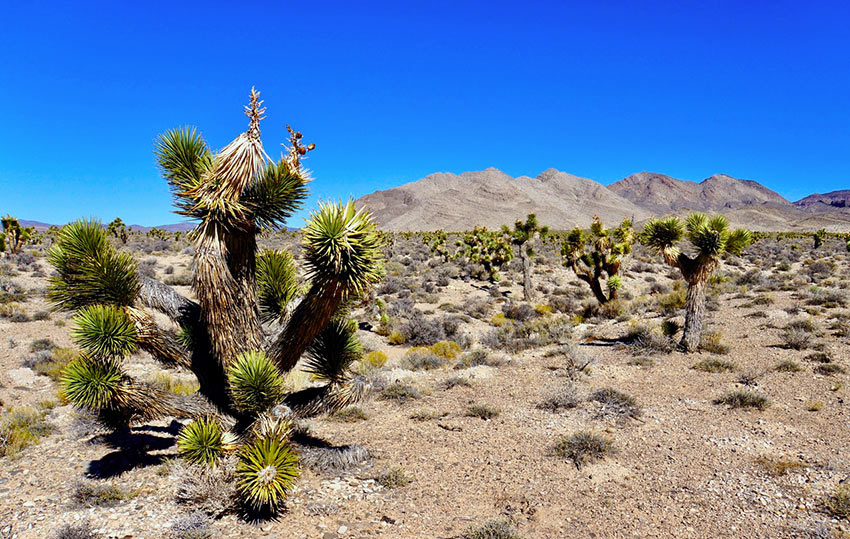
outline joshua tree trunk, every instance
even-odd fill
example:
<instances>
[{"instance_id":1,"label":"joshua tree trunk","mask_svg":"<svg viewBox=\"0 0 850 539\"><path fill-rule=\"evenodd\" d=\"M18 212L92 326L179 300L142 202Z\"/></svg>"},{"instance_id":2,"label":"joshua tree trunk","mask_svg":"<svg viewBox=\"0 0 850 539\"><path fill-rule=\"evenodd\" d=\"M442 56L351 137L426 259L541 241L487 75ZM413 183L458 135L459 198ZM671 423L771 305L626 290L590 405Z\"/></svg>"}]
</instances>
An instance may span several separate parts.
<instances>
[{"instance_id":1,"label":"joshua tree trunk","mask_svg":"<svg viewBox=\"0 0 850 539\"><path fill-rule=\"evenodd\" d=\"M520 255L522 263L523 277L523 294L525 302L533 299L532 276L532 267L530 257L525 246L520 246Z\"/></svg>"},{"instance_id":2,"label":"joshua tree trunk","mask_svg":"<svg viewBox=\"0 0 850 539\"><path fill-rule=\"evenodd\" d=\"M686 297L686 312L684 328L680 346L684 351L689 352L698 350L702 329L702 323L705 310L706 288L706 280L697 280L689 283Z\"/></svg>"}]
</instances>

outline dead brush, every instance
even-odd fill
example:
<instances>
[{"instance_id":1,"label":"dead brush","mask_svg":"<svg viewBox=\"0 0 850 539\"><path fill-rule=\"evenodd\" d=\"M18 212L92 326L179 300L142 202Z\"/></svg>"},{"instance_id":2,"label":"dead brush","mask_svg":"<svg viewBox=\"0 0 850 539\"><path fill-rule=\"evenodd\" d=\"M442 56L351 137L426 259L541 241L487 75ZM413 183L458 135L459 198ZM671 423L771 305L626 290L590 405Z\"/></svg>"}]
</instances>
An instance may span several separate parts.
<instances>
[{"instance_id":1,"label":"dead brush","mask_svg":"<svg viewBox=\"0 0 850 539\"><path fill-rule=\"evenodd\" d=\"M601 459L610 454L616 451L615 445L613 440L607 437L588 431L582 431L560 438L553 448L553 452L557 456L568 459L573 461L577 469L594 461Z\"/></svg>"},{"instance_id":2,"label":"dead brush","mask_svg":"<svg viewBox=\"0 0 850 539\"><path fill-rule=\"evenodd\" d=\"M629 419L637 419L641 417L642 413L641 407L637 403L634 397L628 394L612 388L602 388L591 394L588 400L603 404L599 416L615 416L622 420Z\"/></svg>"}]
</instances>

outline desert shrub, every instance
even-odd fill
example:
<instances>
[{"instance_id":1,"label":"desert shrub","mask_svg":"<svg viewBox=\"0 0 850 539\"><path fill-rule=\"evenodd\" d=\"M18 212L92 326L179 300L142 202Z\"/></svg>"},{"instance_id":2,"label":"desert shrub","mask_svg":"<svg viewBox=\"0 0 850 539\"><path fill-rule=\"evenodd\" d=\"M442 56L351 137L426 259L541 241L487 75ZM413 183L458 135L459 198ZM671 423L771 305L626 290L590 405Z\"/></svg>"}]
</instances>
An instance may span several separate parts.
<instances>
[{"instance_id":1,"label":"desert shrub","mask_svg":"<svg viewBox=\"0 0 850 539\"><path fill-rule=\"evenodd\" d=\"M473 318L482 319L486 318L491 308L491 301L481 298L469 298L463 305L463 311Z\"/></svg>"},{"instance_id":2,"label":"desert shrub","mask_svg":"<svg viewBox=\"0 0 850 539\"><path fill-rule=\"evenodd\" d=\"M701 350L720 355L728 354L730 350L729 346L722 343L722 333L718 332L704 332L701 336L699 347Z\"/></svg>"},{"instance_id":3,"label":"desert shrub","mask_svg":"<svg viewBox=\"0 0 850 539\"><path fill-rule=\"evenodd\" d=\"M496 367L503 364L503 360L499 357L491 354L487 351L481 348L477 348L463 354L455 364L455 369L463 369L478 366L485 366Z\"/></svg>"},{"instance_id":4,"label":"desert shrub","mask_svg":"<svg viewBox=\"0 0 850 539\"><path fill-rule=\"evenodd\" d=\"M405 343L405 336L399 330L394 330L389 333L388 338L389 343L395 345L399 345Z\"/></svg>"},{"instance_id":5,"label":"desert shrub","mask_svg":"<svg viewBox=\"0 0 850 539\"><path fill-rule=\"evenodd\" d=\"M376 482L385 488L391 489L400 488L409 485L414 480L400 467L391 467L376 478Z\"/></svg>"},{"instance_id":6,"label":"desert shrub","mask_svg":"<svg viewBox=\"0 0 850 539\"><path fill-rule=\"evenodd\" d=\"M357 406L350 406L336 411L328 415L328 419L335 421L346 423L353 423L368 420L368 416L364 410Z\"/></svg>"},{"instance_id":7,"label":"desert shrub","mask_svg":"<svg viewBox=\"0 0 850 539\"><path fill-rule=\"evenodd\" d=\"M786 359L786 360L781 361L775 366L775 371L779 372L794 373L799 372L803 369L796 361Z\"/></svg>"},{"instance_id":8,"label":"desert shrub","mask_svg":"<svg viewBox=\"0 0 850 539\"><path fill-rule=\"evenodd\" d=\"M625 337L625 341L634 355L641 355L664 354L672 352L675 348L675 342L661 331L650 326L642 323L631 328Z\"/></svg>"},{"instance_id":9,"label":"desert shrub","mask_svg":"<svg viewBox=\"0 0 850 539\"><path fill-rule=\"evenodd\" d=\"M828 308L836 308L848 306L848 301L847 293L843 290L833 288L811 287L802 294L803 299L807 305L813 305L822 306Z\"/></svg>"},{"instance_id":10,"label":"desert shrub","mask_svg":"<svg viewBox=\"0 0 850 539\"><path fill-rule=\"evenodd\" d=\"M738 367L735 363L730 361L713 358L711 359L704 359L695 364L692 368L700 371L713 373L730 372L736 371Z\"/></svg>"},{"instance_id":11,"label":"desert shrub","mask_svg":"<svg viewBox=\"0 0 850 539\"><path fill-rule=\"evenodd\" d=\"M471 387L472 385L471 381L467 378L462 376L449 376L441 385L444 390L448 390L458 386L467 387Z\"/></svg>"},{"instance_id":12,"label":"desert shrub","mask_svg":"<svg viewBox=\"0 0 850 539\"><path fill-rule=\"evenodd\" d=\"M97 539L101 536L92 528L90 523L87 519L81 522L74 524L66 524L56 532L55 539Z\"/></svg>"},{"instance_id":13,"label":"desert shrub","mask_svg":"<svg viewBox=\"0 0 850 539\"><path fill-rule=\"evenodd\" d=\"M836 518L850 519L850 485L846 484L839 484L827 498L825 502L825 507L829 514Z\"/></svg>"},{"instance_id":14,"label":"desert shrub","mask_svg":"<svg viewBox=\"0 0 850 539\"><path fill-rule=\"evenodd\" d=\"M377 288L377 294L382 295L387 295L394 294L399 292L405 288L403 280L400 278L395 276L389 275L385 279L381 285Z\"/></svg>"},{"instance_id":15,"label":"desert shrub","mask_svg":"<svg viewBox=\"0 0 850 539\"><path fill-rule=\"evenodd\" d=\"M372 367L379 368L384 366L388 360L386 353L379 351L373 351L363 355L362 362Z\"/></svg>"},{"instance_id":16,"label":"desert shrub","mask_svg":"<svg viewBox=\"0 0 850 539\"><path fill-rule=\"evenodd\" d=\"M396 382L387 386L381 390L378 396L378 400L391 400L403 403L411 400L415 400L421 398L422 394L416 387L400 382Z\"/></svg>"},{"instance_id":17,"label":"desert shrub","mask_svg":"<svg viewBox=\"0 0 850 539\"><path fill-rule=\"evenodd\" d=\"M686 291L682 286L668 293L658 296L657 301L659 312L666 314L672 314L685 307Z\"/></svg>"},{"instance_id":18,"label":"desert shrub","mask_svg":"<svg viewBox=\"0 0 850 539\"><path fill-rule=\"evenodd\" d=\"M576 467L580 469L583 466L597 460L601 459L615 451L614 441L607 437L588 431L581 431L571 435L562 437L558 440L553 448L554 454L560 457L572 460Z\"/></svg>"},{"instance_id":19,"label":"desert shrub","mask_svg":"<svg viewBox=\"0 0 850 539\"><path fill-rule=\"evenodd\" d=\"M233 456L224 458L216 468L199 465L192 465L181 462L175 463L171 468L171 473L178 485L177 498L178 502L194 510L203 512L214 517L218 517L234 510L237 498L235 468L236 460Z\"/></svg>"},{"instance_id":20,"label":"desert shrub","mask_svg":"<svg viewBox=\"0 0 850 539\"><path fill-rule=\"evenodd\" d=\"M489 405L485 404L473 404L468 407L466 414L469 417L475 417L486 420L492 419L500 414L500 410Z\"/></svg>"},{"instance_id":21,"label":"desert shrub","mask_svg":"<svg viewBox=\"0 0 850 539\"><path fill-rule=\"evenodd\" d=\"M400 331L405 337L405 341L410 344L416 346L429 346L446 339L447 336L442 321L435 319L429 319L419 313L409 319L407 323L403 325Z\"/></svg>"},{"instance_id":22,"label":"desert shrub","mask_svg":"<svg viewBox=\"0 0 850 539\"><path fill-rule=\"evenodd\" d=\"M104 506L114 506L121 502L134 498L138 492L127 490L111 483L101 484L89 481L77 481L73 488L72 498L75 503L81 506L87 507Z\"/></svg>"},{"instance_id":23,"label":"desert shrub","mask_svg":"<svg viewBox=\"0 0 850 539\"><path fill-rule=\"evenodd\" d=\"M482 526L472 526L468 528L462 537L465 539L521 539L513 523L509 519L501 518L487 521Z\"/></svg>"},{"instance_id":24,"label":"desert shrub","mask_svg":"<svg viewBox=\"0 0 850 539\"><path fill-rule=\"evenodd\" d=\"M447 363L446 359L432 352L429 348L423 347L414 347L408 351L402 360L402 367L412 370L430 370L445 367Z\"/></svg>"},{"instance_id":25,"label":"desert shrub","mask_svg":"<svg viewBox=\"0 0 850 539\"><path fill-rule=\"evenodd\" d=\"M814 368L814 372L821 375L830 376L837 374L842 374L846 372L844 368L838 364L832 363L826 363L818 365Z\"/></svg>"},{"instance_id":26,"label":"desert shrub","mask_svg":"<svg viewBox=\"0 0 850 539\"><path fill-rule=\"evenodd\" d=\"M166 277L163 282L168 285L175 286L191 286L192 282L192 274L185 271L175 275L171 274Z\"/></svg>"},{"instance_id":27,"label":"desert shrub","mask_svg":"<svg viewBox=\"0 0 850 539\"><path fill-rule=\"evenodd\" d=\"M541 409L553 412L558 412L564 410L576 408L580 404L581 400L577 389L573 383L568 383L559 386L548 393L537 407Z\"/></svg>"},{"instance_id":28,"label":"desert shrub","mask_svg":"<svg viewBox=\"0 0 850 539\"><path fill-rule=\"evenodd\" d=\"M715 404L723 404L727 405L731 408L755 408L759 410L764 410L769 406L770 402L766 397L758 393L748 390L737 390L728 392L714 401Z\"/></svg>"},{"instance_id":29,"label":"desert shrub","mask_svg":"<svg viewBox=\"0 0 850 539\"><path fill-rule=\"evenodd\" d=\"M799 319L791 322L787 325L782 334L782 340L785 347L796 350L802 350L810 347L815 329L813 324L810 320L804 319Z\"/></svg>"},{"instance_id":30,"label":"desert shrub","mask_svg":"<svg viewBox=\"0 0 850 539\"><path fill-rule=\"evenodd\" d=\"M496 327L500 327L507 323L508 321L507 317L502 313L497 313L490 319L490 324Z\"/></svg>"},{"instance_id":31,"label":"desert shrub","mask_svg":"<svg viewBox=\"0 0 850 539\"><path fill-rule=\"evenodd\" d=\"M72 361L79 357L78 351L70 347L57 347L47 351L42 351L35 354L25 361L25 365L33 370L37 373L49 377L53 380L58 382L61 378L64 368Z\"/></svg>"},{"instance_id":32,"label":"desert shrub","mask_svg":"<svg viewBox=\"0 0 850 539\"><path fill-rule=\"evenodd\" d=\"M553 296L549 298L549 306L556 312L569 314L577 310L577 302L572 298L567 296L562 295L558 296Z\"/></svg>"},{"instance_id":33,"label":"desert shrub","mask_svg":"<svg viewBox=\"0 0 850 539\"><path fill-rule=\"evenodd\" d=\"M200 511L192 513L179 517L173 521L170 527L171 537L174 539L212 539L214 531L211 526L212 522L208 515Z\"/></svg>"},{"instance_id":34,"label":"desert shrub","mask_svg":"<svg viewBox=\"0 0 850 539\"><path fill-rule=\"evenodd\" d=\"M526 303L510 302L502 304L502 311L507 318L515 321L523 322L531 319L538 315L538 314L534 307Z\"/></svg>"},{"instance_id":35,"label":"desert shrub","mask_svg":"<svg viewBox=\"0 0 850 539\"><path fill-rule=\"evenodd\" d=\"M591 394L588 400L601 403L603 406L602 415L615 415L621 418L637 418L642 415L642 411L634 397L628 394L612 388L602 388Z\"/></svg>"},{"instance_id":36,"label":"desert shrub","mask_svg":"<svg viewBox=\"0 0 850 539\"><path fill-rule=\"evenodd\" d=\"M0 417L0 457L17 455L25 448L38 442L39 438L48 435L54 430L53 426L46 422L47 411L39 410L27 405L12 408Z\"/></svg>"},{"instance_id":37,"label":"desert shrub","mask_svg":"<svg viewBox=\"0 0 850 539\"><path fill-rule=\"evenodd\" d=\"M439 341L431 346L430 349L431 353L448 360L455 359L461 352L461 347L455 341Z\"/></svg>"},{"instance_id":38,"label":"desert shrub","mask_svg":"<svg viewBox=\"0 0 850 539\"><path fill-rule=\"evenodd\" d=\"M833 360L827 353L823 352L815 352L806 356L806 360L818 363L829 363Z\"/></svg>"},{"instance_id":39,"label":"desert shrub","mask_svg":"<svg viewBox=\"0 0 850 539\"><path fill-rule=\"evenodd\" d=\"M756 463L763 468L769 474L777 477L786 475L789 471L794 471L805 468L805 464L798 459L792 459L781 457L760 456L755 459Z\"/></svg>"}]
</instances>

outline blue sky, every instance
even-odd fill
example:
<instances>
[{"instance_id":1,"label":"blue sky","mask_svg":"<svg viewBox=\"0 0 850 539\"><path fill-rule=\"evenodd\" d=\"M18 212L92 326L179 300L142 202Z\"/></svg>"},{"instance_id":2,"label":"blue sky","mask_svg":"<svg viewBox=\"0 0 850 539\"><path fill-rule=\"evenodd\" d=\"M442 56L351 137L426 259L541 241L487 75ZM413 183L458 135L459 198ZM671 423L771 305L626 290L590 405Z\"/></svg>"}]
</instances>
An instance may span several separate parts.
<instances>
[{"instance_id":1,"label":"blue sky","mask_svg":"<svg viewBox=\"0 0 850 539\"><path fill-rule=\"evenodd\" d=\"M197 125L213 148L221 148L248 125L241 111L253 84L261 91L269 112L262 131L267 152L276 157L289 122L318 146L306 163L315 173L307 210L320 198L348 198L406 183L438 171L461 172L495 166L512 175L535 175L550 167L609 183L644 169L696 181L718 172L759 181L791 199L850 186L850 8L846 2L455 2L182 2L31 2L4 3L0 30L0 213L57 223L89 215L148 225L176 222L166 184L158 175L152 151L156 135L179 125Z\"/></svg>"}]
</instances>

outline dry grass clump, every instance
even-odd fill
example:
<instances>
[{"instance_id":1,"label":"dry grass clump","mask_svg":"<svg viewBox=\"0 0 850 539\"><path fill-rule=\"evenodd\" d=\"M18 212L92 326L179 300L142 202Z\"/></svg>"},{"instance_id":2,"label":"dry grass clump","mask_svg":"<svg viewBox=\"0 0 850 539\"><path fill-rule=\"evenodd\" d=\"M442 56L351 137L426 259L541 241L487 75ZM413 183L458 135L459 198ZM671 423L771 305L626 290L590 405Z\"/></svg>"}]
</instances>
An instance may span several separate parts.
<instances>
[{"instance_id":1,"label":"dry grass clump","mask_svg":"<svg viewBox=\"0 0 850 539\"><path fill-rule=\"evenodd\" d=\"M90 523L87 519L77 524L66 524L56 532L55 539L97 539L101 536L92 528Z\"/></svg>"},{"instance_id":2,"label":"dry grass clump","mask_svg":"<svg viewBox=\"0 0 850 539\"><path fill-rule=\"evenodd\" d=\"M136 497L138 493L135 491L124 489L111 483L101 484L89 481L77 481L74 486L72 497L73 501L79 505L84 507L107 506L113 506L119 503Z\"/></svg>"},{"instance_id":3,"label":"dry grass clump","mask_svg":"<svg viewBox=\"0 0 850 539\"><path fill-rule=\"evenodd\" d=\"M578 469L585 465L597 460L601 459L615 451L615 447L614 442L610 438L587 431L582 431L560 438L553 448L555 455L572 460Z\"/></svg>"},{"instance_id":4,"label":"dry grass clump","mask_svg":"<svg viewBox=\"0 0 850 539\"><path fill-rule=\"evenodd\" d=\"M783 343L785 347L796 350L803 350L809 348L815 332L815 326L809 319L798 319L789 323L784 330L782 336Z\"/></svg>"},{"instance_id":5,"label":"dry grass clump","mask_svg":"<svg viewBox=\"0 0 850 539\"><path fill-rule=\"evenodd\" d=\"M202 512L198 511L177 518L172 523L170 529L172 539L212 539L214 533L211 518Z\"/></svg>"},{"instance_id":6,"label":"dry grass clump","mask_svg":"<svg viewBox=\"0 0 850 539\"><path fill-rule=\"evenodd\" d=\"M412 400L416 400L422 397L422 392L415 387L401 382L396 382L385 387L378 395L378 400L390 400L402 403Z\"/></svg>"},{"instance_id":7,"label":"dry grass clump","mask_svg":"<svg viewBox=\"0 0 850 539\"><path fill-rule=\"evenodd\" d=\"M549 392L542 402L538 404L537 408L554 412L558 412L564 410L576 408L582 400L578 393L577 389L573 383L566 383Z\"/></svg>"},{"instance_id":8,"label":"dry grass clump","mask_svg":"<svg viewBox=\"0 0 850 539\"><path fill-rule=\"evenodd\" d=\"M487 404L474 404L469 406L466 413L467 417L475 417L486 420L492 419L500 414L500 410Z\"/></svg>"},{"instance_id":9,"label":"dry grass clump","mask_svg":"<svg viewBox=\"0 0 850 539\"><path fill-rule=\"evenodd\" d=\"M764 456L760 456L755 459L756 464L762 467L769 474L777 477L785 475L790 472L799 470L805 468L805 464L798 459L794 458Z\"/></svg>"},{"instance_id":10,"label":"dry grass clump","mask_svg":"<svg viewBox=\"0 0 850 539\"><path fill-rule=\"evenodd\" d=\"M826 363L818 365L814 368L814 372L821 375L828 376L832 376L838 374L842 374L847 371L840 365L833 363Z\"/></svg>"},{"instance_id":11,"label":"dry grass clump","mask_svg":"<svg viewBox=\"0 0 850 539\"><path fill-rule=\"evenodd\" d=\"M455 364L454 369L463 369L478 366L485 366L496 367L501 365L505 362L501 357L492 354L484 349L478 348L463 354Z\"/></svg>"},{"instance_id":12,"label":"dry grass clump","mask_svg":"<svg viewBox=\"0 0 850 539\"><path fill-rule=\"evenodd\" d=\"M219 466L212 468L205 466L188 464L181 462L175 463L171 468L171 473L178 485L177 501L197 511L201 511L213 517L218 517L230 512L234 509L237 497L235 469L236 459L232 457L223 458Z\"/></svg>"},{"instance_id":13,"label":"dry grass clump","mask_svg":"<svg viewBox=\"0 0 850 539\"><path fill-rule=\"evenodd\" d=\"M732 408L755 408L759 410L763 410L767 408L770 403L767 397L753 391L747 390L736 390L728 392L714 401L715 404L725 404Z\"/></svg>"},{"instance_id":14,"label":"dry grass clump","mask_svg":"<svg viewBox=\"0 0 850 539\"><path fill-rule=\"evenodd\" d=\"M624 418L637 418L642 415L642 411L634 397L628 394L612 388L602 388L591 394L588 400L602 403L603 406L602 415L615 415Z\"/></svg>"},{"instance_id":15,"label":"dry grass clump","mask_svg":"<svg viewBox=\"0 0 850 539\"><path fill-rule=\"evenodd\" d=\"M463 539L521 539L513 523L508 519L500 518L502 519L494 519L486 522L480 526L472 526L462 535Z\"/></svg>"},{"instance_id":16,"label":"dry grass clump","mask_svg":"<svg viewBox=\"0 0 850 539\"><path fill-rule=\"evenodd\" d=\"M675 343L672 339L659 329L653 328L646 324L639 324L630 330L626 336L625 341L632 350L633 355L641 355L664 354L672 352L675 348Z\"/></svg>"},{"instance_id":17,"label":"dry grass clump","mask_svg":"<svg viewBox=\"0 0 850 539\"><path fill-rule=\"evenodd\" d=\"M391 467L376 478L377 483L386 488L391 489L400 488L408 485L414 481L406 472L402 467Z\"/></svg>"},{"instance_id":18,"label":"dry grass clump","mask_svg":"<svg viewBox=\"0 0 850 539\"><path fill-rule=\"evenodd\" d=\"M327 416L329 420L346 423L354 423L364 421L369 418L365 411L361 408L357 406L348 406L350 407L343 408L332 413Z\"/></svg>"},{"instance_id":19,"label":"dry grass clump","mask_svg":"<svg viewBox=\"0 0 850 539\"><path fill-rule=\"evenodd\" d=\"M447 365L446 359L433 353L428 347L414 347L408 351L402 360L401 367L411 370L431 370L441 368Z\"/></svg>"},{"instance_id":20,"label":"dry grass clump","mask_svg":"<svg viewBox=\"0 0 850 539\"><path fill-rule=\"evenodd\" d=\"M737 370L738 366L733 362L726 360L714 358L710 359L705 359L700 361L692 366L692 369L704 372L714 373L733 372Z\"/></svg>"},{"instance_id":21,"label":"dry grass clump","mask_svg":"<svg viewBox=\"0 0 850 539\"><path fill-rule=\"evenodd\" d=\"M826 510L835 518L850 519L850 485L846 484L839 484L834 490L832 494L828 496L825 505Z\"/></svg>"},{"instance_id":22,"label":"dry grass clump","mask_svg":"<svg viewBox=\"0 0 850 539\"><path fill-rule=\"evenodd\" d=\"M802 371L802 367L796 362L790 359L786 359L778 363L774 369L775 371L779 372L794 373Z\"/></svg>"},{"instance_id":23,"label":"dry grass clump","mask_svg":"<svg viewBox=\"0 0 850 539\"><path fill-rule=\"evenodd\" d=\"M47 410L38 410L30 406L21 406L12 408L0 418L0 457L7 456L16 456L25 448L38 442L39 438L48 435L54 430L53 426L46 422Z\"/></svg>"},{"instance_id":24,"label":"dry grass clump","mask_svg":"<svg viewBox=\"0 0 850 539\"><path fill-rule=\"evenodd\" d=\"M720 355L725 355L729 353L730 347L722 343L722 333L718 332L708 332L702 334L699 345L700 350Z\"/></svg>"}]
</instances>

